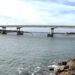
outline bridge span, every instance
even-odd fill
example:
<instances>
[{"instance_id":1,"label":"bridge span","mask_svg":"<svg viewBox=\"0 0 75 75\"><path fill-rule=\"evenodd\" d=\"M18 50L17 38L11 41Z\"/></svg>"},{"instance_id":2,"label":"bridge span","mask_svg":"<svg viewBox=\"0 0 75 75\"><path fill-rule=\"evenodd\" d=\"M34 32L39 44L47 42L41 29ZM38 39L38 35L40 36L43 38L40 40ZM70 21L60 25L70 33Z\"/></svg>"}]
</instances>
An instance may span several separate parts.
<instances>
[{"instance_id":1,"label":"bridge span","mask_svg":"<svg viewBox=\"0 0 75 75\"><path fill-rule=\"evenodd\" d=\"M0 27L16 27L25 28L23 27L32 28L75 28L75 26L73 25L0 25Z\"/></svg>"},{"instance_id":2,"label":"bridge span","mask_svg":"<svg viewBox=\"0 0 75 75\"><path fill-rule=\"evenodd\" d=\"M50 28L51 31L49 35L48 33L48 37L53 37L54 33L54 29L57 28L75 28L75 26L73 25L0 25L0 28L2 28L1 33L3 34L7 34L7 32L6 28L16 28L17 30L17 35L23 35L24 32L19 30L22 28Z\"/></svg>"}]
</instances>

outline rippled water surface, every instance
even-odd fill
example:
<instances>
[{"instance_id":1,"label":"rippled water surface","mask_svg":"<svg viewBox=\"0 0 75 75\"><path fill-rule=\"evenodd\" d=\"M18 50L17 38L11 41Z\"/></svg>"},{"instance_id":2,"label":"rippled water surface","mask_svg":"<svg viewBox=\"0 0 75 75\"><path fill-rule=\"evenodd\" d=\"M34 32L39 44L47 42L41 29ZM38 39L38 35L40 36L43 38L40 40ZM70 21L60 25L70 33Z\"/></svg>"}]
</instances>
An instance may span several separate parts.
<instances>
[{"instance_id":1,"label":"rippled water surface","mask_svg":"<svg viewBox=\"0 0 75 75\"><path fill-rule=\"evenodd\" d=\"M70 36L60 35L62 36L56 35L52 38L45 36L48 34L44 33L26 33L22 36L17 36L16 33L14 34L10 34L4 35L0 34L0 75L30 75L30 73L32 73L37 70L41 67L42 68L47 69L49 65L53 65L60 61L64 60L68 60L75 57L75 36ZM42 73L38 74L40 75Z\"/></svg>"}]
</instances>

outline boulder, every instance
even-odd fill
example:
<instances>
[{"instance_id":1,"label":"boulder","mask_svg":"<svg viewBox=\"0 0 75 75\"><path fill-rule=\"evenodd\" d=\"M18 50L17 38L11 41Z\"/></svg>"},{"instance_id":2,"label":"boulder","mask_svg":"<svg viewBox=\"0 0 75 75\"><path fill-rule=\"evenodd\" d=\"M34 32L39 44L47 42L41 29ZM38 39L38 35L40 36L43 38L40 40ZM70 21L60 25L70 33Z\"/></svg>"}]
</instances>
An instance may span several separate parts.
<instances>
[{"instance_id":1,"label":"boulder","mask_svg":"<svg viewBox=\"0 0 75 75\"><path fill-rule=\"evenodd\" d=\"M53 71L59 66L57 65L49 65L48 68L49 71Z\"/></svg>"},{"instance_id":2,"label":"boulder","mask_svg":"<svg viewBox=\"0 0 75 75\"><path fill-rule=\"evenodd\" d=\"M59 66L59 68L58 66L54 72L56 75L57 75L64 71L64 66Z\"/></svg>"},{"instance_id":3,"label":"boulder","mask_svg":"<svg viewBox=\"0 0 75 75\"><path fill-rule=\"evenodd\" d=\"M63 62L59 62L58 65L66 65L67 63L67 61L61 61Z\"/></svg>"},{"instance_id":4,"label":"boulder","mask_svg":"<svg viewBox=\"0 0 75 75\"><path fill-rule=\"evenodd\" d=\"M54 71L54 68L52 67L47 68L51 71Z\"/></svg>"},{"instance_id":5,"label":"boulder","mask_svg":"<svg viewBox=\"0 0 75 75\"><path fill-rule=\"evenodd\" d=\"M72 74L68 71L69 72L62 72L58 75L70 75Z\"/></svg>"},{"instance_id":6,"label":"boulder","mask_svg":"<svg viewBox=\"0 0 75 75\"><path fill-rule=\"evenodd\" d=\"M66 63L65 64L64 66L59 66L59 67L55 69L54 73L56 74L54 75L75 75L75 59L72 59ZM61 64L62 64L62 63L61 62Z\"/></svg>"},{"instance_id":7,"label":"boulder","mask_svg":"<svg viewBox=\"0 0 75 75\"><path fill-rule=\"evenodd\" d=\"M70 69L75 69L75 59L70 60L67 64L67 67L68 65Z\"/></svg>"}]
</instances>

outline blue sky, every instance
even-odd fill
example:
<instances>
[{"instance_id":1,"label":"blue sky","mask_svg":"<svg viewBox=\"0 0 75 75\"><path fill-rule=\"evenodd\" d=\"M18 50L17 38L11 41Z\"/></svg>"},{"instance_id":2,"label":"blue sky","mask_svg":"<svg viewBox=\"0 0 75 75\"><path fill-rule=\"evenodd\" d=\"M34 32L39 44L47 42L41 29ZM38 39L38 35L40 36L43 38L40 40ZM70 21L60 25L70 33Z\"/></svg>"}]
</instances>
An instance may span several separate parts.
<instances>
[{"instance_id":1,"label":"blue sky","mask_svg":"<svg viewBox=\"0 0 75 75\"><path fill-rule=\"evenodd\" d=\"M40 24L47 25L45 24L52 25L75 25L75 0L0 0L0 24L4 25L5 23L5 25L8 24L8 25L13 24L17 24L15 25L22 24L29 24L27 25L32 24L37 24L35 25Z\"/></svg>"}]
</instances>

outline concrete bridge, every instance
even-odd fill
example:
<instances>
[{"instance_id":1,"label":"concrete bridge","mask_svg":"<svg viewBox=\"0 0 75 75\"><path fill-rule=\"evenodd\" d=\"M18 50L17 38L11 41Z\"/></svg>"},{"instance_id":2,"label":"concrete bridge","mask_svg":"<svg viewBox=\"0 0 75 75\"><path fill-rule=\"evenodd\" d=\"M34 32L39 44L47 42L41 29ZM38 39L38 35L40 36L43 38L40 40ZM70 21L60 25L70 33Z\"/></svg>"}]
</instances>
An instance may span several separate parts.
<instances>
[{"instance_id":1,"label":"concrete bridge","mask_svg":"<svg viewBox=\"0 0 75 75\"><path fill-rule=\"evenodd\" d=\"M24 32L19 30L22 28L50 28L51 31L49 35L48 33L48 37L53 37L54 33L54 29L57 28L75 28L75 26L69 25L0 25L0 28L2 28L1 33L3 34L7 34L7 32L6 28L16 28L17 29L16 32L17 30L17 35L23 35Z\"/></svg>"}]
</instances>

